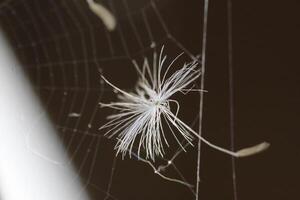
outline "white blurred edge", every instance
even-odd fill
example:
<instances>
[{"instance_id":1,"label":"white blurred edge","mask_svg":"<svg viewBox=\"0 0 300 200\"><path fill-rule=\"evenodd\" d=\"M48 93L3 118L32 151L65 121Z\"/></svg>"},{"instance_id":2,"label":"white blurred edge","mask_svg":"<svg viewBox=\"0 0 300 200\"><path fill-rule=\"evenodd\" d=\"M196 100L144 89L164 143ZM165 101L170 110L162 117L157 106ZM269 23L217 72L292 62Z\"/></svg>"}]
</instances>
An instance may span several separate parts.
<instances>
[{"instance_id":1,"label":"white blurred edge","mask_svg":"<svg viewBox=\"0 0 300 200\"><path fill-rule=\"evenodd\" d=\"M68 158L56 134L54 129L40 103L23 72L22 67L16 60L5 39L0 28L0 129L0 200L82 200L89 199L73 167L68 164Z\"/></svg>"}]
</instances>

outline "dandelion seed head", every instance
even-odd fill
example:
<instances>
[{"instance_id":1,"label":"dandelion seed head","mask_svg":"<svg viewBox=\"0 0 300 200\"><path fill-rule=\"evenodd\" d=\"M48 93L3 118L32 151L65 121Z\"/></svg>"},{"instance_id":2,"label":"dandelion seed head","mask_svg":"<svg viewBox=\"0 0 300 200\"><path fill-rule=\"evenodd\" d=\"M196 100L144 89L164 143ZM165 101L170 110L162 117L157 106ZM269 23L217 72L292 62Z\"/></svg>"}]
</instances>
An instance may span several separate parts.
<instances>
[{"instance_id":1,"label":"dandelion seed head","mask_svg":"<svg viewBox=\"0 0 300 200\"><path fill-rule=\"evenodd\" d=\"M158 58L156 53L153 54L153 64L151 67L146 57L141 68L134 60L133 64L139 76L135 89L131 92L126 92L112 84L104 77L102 77L104 81L108 83L115 91L118 91L118 101L107 104L100 103L104 107L108 107L116 110L118 113L108 116L109 121L99 129L107 128L106 134L110 137L117 135L117 143L115 147L117 154L121 153L123 158L127 153L132 154L133 148L137 149L137 155L141 156L141 148L145 153L146 159L150 158L154 161L157 156L163 157L165 153L164 146L169 146L167 139L165 135L165 130L164 126L167 126L179 144L176 131L191 144L193 138L188 129L182 123L178 121L177 116L179 109L179 103L175 100L171 98L174 94L189 86L193 81L199 77L200 72L197 68L198 63L195 61L189 63L185 63L182 67L173 73L169 72L174 63L182 54L179 55L167 65L166 62L166 56L163 56L163 47ZM176 113L171 112L171 104L176 105Z\"/></svg>"},{"instance_id":2,"label":"dandelion seed head","mask_svg":"<svg viewBox=\"0 0 300 200\"><path fill-rule=\"evenodd\" d=\"M117 140L115 147L117 154L122 154L123 159L128 152L129 156L136 155L141 159L141 150L146 159L151 159L153 162L157 156L164 157L164 146L169 146L165 133L165 128L172 134L179 145L185 150L179 141L178 136L182 137L193 146L192 141L194 135L209 146L219 151L235 157L245 157L259 153L267 149L270 145L266 142L234 152L218 146L210 142L204 138L187 125L180 119L177 116L179 112L180 105L178 101L172 98L173 95L179 92L186 94L194 89L190 85L201 75L197 60L187 63L171 74L170 69L176 61L182 54L180 54L176 57L168 64L166 64L166 56L163 56L163 46L157 61L157 55L154 51L152 68L146 57L141 68L133 59L133 64L136 69L139 78L135 88L132 92L126 92L111 83L103 76L101 76L104 81L112 87L115 92L117 92L118 101L106 104L100 102L100 106L114 109L117 113L107 116L108 122L99 129L107 129L105 134L110 138L116 136ZM171 111L175 108L175 112Z\"/></svg>"}]
</instances>

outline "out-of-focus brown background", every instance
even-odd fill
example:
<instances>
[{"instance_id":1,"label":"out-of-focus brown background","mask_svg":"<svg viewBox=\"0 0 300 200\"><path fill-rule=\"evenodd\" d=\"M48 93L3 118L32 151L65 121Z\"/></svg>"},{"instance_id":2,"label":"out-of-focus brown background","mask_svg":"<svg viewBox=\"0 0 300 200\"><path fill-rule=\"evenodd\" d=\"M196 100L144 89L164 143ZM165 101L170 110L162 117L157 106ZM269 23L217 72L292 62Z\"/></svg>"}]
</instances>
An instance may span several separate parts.
<instances>
[{"instance_id":1,"label":"out-of-focus brown background","mask_svg":"<svg viewBox=\"0 0 300 200\"><path fill-rule=\"evenodd\" d=\"M194 199L192 192L186 187L179 184L168 182L155 175L150 167L143 163L127 157L124 161L119 157L115 158L113 148L116 141L106 139L98 128L104 123L104 119L111 111L98 108L98 101L108 102L115 99L115 95L108 86L100 83L99 70L117 85L125 89L133 88L136 79L136 75L129 59L136 59L141 62L142 57L151 55L153 51L150 47L152 37L158 48L165 44L165 51L170 58L183 51L187 53L183 59L189 59L188 53L195 55L201 54L203 2L195 0L189 1L178 0L148 1L125 1L108 0L101 2L116 13L119 28L111 33L107 32L100 20L89 11L84 0L66 0L60 1L42 0L0 0L0 24L36 90L67 148L73 162L92 199L104 199L109 191L108 199L132 200L137 199L182 199L186 200ZM271 143L271 148L262 154L247 158L236 160L237 189L238 199L244 200L287 199L299 199L300 157L299 144L300 84L299 73L297 37L300 31L297 10L297 3L269 1L232 1L234 95L235 133L235 148L237 149L267 141ZM229 124L228 55L228 38L227 1L210 1L208 21L206 76L204 106L203 135L208 139L221 146L229 148L230 144ZM200 199L233 199L231 158L204 145L202 149L201 170ZM182 153L173 162L188 182L195 184L197 148L187 147L187 153ZM197 118L199 101L198 94L177 97L182 103L180 117L190 124ZM167 151L166 158L171 158L178 148L175 143ZM171 166L164 174L174 177L179 176ZM80 113L80 118L70 117L69 113ZM159 159L158 165L167 162ZM192 127L197 131L197 123Z\"/></svg>"}]
</instances>

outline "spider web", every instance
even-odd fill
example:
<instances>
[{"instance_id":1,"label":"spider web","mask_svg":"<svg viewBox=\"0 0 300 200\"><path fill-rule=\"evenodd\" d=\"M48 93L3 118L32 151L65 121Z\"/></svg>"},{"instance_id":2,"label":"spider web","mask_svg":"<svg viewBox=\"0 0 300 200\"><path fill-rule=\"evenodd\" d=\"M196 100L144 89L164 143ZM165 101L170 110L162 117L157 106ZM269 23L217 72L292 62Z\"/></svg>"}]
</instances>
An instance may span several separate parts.
<instances>
[{"instance_id":1,"label":"spider web","mask_svg":"<svg viewBox=\"0 0 300 200\"><path fill-rule=\"evenodd\" d=\"M123 89L129 89L134 86L136 79L136 74L131 63L132 58L140 61L145 56L149 56L164 44L168 58L174 57L181 52L185 53L184 61L195 59L199 59L202 49L202 36L203 2L192 1L187 4L183 1L158 1L144 0L140 1L118 0L112 0L100 1L117 17L117 29L110 33L98 18L89 9L85 0L63 0L59 1L45 0L7 0L0 4L1 23L9 38L11 43L45 108L46 112L36 118L50 116L71 159L65 165L73 165L77 167L78 177L73 178L81 180L84 186L83 190L88 190L92 199L196 199L197 149L182 143L186 148L187 154L177 145L171 146L167 151L166 157L153 164L145 160L129 159L122 160L115 156L114 145L115 141L107 138L98 129L104 122L109 111L100 108L97 103L113 100L115 92L100 79L100 72ZM207 149L200 157L206 162L201 164L201 185L199 193L200 197L212 199L217 198L217 192L226 199L232 197L231 163L228 157L223 158L213 151ZM199 93L185 96L180 115L193 129L197 131L199 112ZM225 132L222 136L224 144L229 145ZM219 136L211 136L211 140L216 140ZM224 123L221 118L215 125ZM209 123L203 119L204 126ZM216 168L221 163L222 169Z\"/></svg>"}]
</instances>

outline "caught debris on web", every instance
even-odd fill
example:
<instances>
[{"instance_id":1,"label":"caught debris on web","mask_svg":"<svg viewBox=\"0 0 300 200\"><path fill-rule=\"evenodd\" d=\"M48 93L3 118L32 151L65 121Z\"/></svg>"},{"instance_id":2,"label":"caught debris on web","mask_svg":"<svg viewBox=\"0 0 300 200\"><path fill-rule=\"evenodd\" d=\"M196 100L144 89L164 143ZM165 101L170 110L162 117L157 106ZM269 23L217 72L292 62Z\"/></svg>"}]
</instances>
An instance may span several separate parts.
<instances>
[{"instance_id":1,"label":"caught debris on web","mask_svg":"<svg viewBox=\"0 0 300 200\"><path fill-rule=\"evenodd\" d=\"M91 11L100 18L106 27L109 31L113 31L115 29L116 25L116 19L114 15L106 8L102 5L98 3L97 3L93 0L86 0L88 4Z\"/></svg>"},{"instance_id":2,"label":"caught debris on web","mask_svg":"<svg viewBox=\"0 0 300 200\"><path fill-rule=\"evenodd\" d=\"M68 117L75 118L77 118L81 116L81 114L80 113L72 112L68 114Z\"/></svg>"},{"instance_id":3,"label":"caught debris on web","mask_svg":"<svg viewBox=\"0 0 300 200\"><path fill-rule=\"evenodd\" d=\"M193 90L188 88L201 74L197 61L186 63L179 69L172 73L170 72L173 65L183 53L179 55L166 65L166 60L167 56L163 55L163 46L157 62L157 55L154 51L153 58L153 66L151 67L146 57L141 68L134 60L133 62L139 77L136 87L133 92L127 92L117 87L101 75L102 79L115 90L119 92L118 101L106 104L100 103L101 107L107 107L113 109L118 112L107 117L109 121L99 129L107 129L106 135L110 138L117 135L117 143L115 147L117 154L121 153L123 158L129 152L130 157L133 153L133 146L137 144L137 154L140 158L141 147L145 150L146 158L155 161L156 156L165 157L164 145L169 146L163 126L168 128L180 146L182 147L177 137L178 134L191 144L195 136L196 137L211 147L232 156L239 157L248 156L262 151L268 148L269 144L264 142L256 146L240 150L236 152L231 151L218 146L211 143L201 136L181 120L177 117L181 103L171 97L178 92L184 92ZM171 110L175 110L174 114Z\"/></svg>"}]
</instances>

